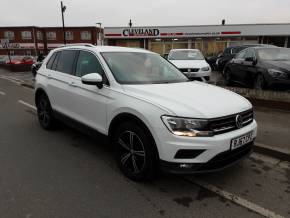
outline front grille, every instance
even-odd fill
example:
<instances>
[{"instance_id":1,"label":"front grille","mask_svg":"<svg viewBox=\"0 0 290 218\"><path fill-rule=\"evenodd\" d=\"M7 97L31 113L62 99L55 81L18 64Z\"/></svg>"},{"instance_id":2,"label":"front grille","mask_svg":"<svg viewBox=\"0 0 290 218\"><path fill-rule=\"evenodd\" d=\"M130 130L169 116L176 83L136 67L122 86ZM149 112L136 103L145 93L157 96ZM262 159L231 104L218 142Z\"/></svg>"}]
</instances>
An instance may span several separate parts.
<instances>
[{"instance_id":1,"label":"front grille","mask_svg":"<svg viewBox=\"0 0 290 218\"><path fill-rule=\"evenodd\" d=\"M182 69L178 69L182 72L187 73L194 72L198 72L199 70L199 68L180 68Z\"/></svg>"},{"instance_id":2,"label":"front grille","mask_svg":"<svg viewBox=\"0 0 290 218\"><path fill-rule=\"evenodd\" d=\"M236 124L236 116L239 114L241 115L242 119L242 127L246 126L253 122L254 116L253 111L252 109L240 113L228 116L209 120L209 127L210 131L213 131L215 135L224 133L232 131L238 129L237 125Z\"/></svg>"}]
</instances>

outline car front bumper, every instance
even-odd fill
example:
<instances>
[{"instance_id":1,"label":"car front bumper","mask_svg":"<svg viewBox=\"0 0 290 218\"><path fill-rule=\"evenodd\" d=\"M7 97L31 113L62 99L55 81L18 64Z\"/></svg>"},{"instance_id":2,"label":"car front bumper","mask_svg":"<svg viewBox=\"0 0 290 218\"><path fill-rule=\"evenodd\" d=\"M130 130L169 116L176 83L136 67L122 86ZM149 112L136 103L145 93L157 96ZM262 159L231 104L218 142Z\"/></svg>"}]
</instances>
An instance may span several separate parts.
<instances>
[{"instance_id":1,"label":"car front bumper","mask_svg":"<svg viewBox=\"0 0 290 218\"><path fill-rule=\"evenodd\" d=\"M177 172L178 168L182 173L184 170L189 172L202 171L210 171L216 167L205 166L214 160L218 155L224 154L225 158L227 155L231 156L231 151L239 151L240 148L243 149L249 147L251 143L244 145L243 146L234 150L230 149L231 140L238 137L251 132L254 140L257 135L257 124L255 120L252 123L240 129L229 132L211 137L187 137L175 136L165 128L155 129L155 131L158 131L159 139L163 139L157 141L160 160L161 162L161 168L165 168L170 169L168 171L172 171ZM181 150L198 150L202 151L200 154L192 158L176 158L177 153ZM234 162L240 159L250 153L250 147L247 152L245 151L244 155L240 154L231 158L231 161L225 161L219 166L216 168L221 168ZM205 168L202 170L200 169Z\"/></svg>"},{"instance_id":2,"label":"car front bumper","mask_svg":"<svg viewBox=\"0 0 290 218\"><path fill-rule=\"evenodd\" d=\"M195 79L205 82L209 80L211 75L211 71L210 70L208 71L189 72L183 72L184 75L191 80L197 80Z\"/></svg>"},{"instance_id":3,"label":"car front bumper","mask_svg":"<svg viewBox=\"0 0 290 218\"><path fill-rule=\"evenodd\" d=\"M251 142L237 149L225 151L220 153L207 162L205 163L181 163L169 162L161 160L160 161L160 169L165 172L176 174L193 174L213 172L217 171L222 170L235 164L239 162L250 155L252 153L252 149L254 142L254 141Z\"/></svg>"}]
</instances>

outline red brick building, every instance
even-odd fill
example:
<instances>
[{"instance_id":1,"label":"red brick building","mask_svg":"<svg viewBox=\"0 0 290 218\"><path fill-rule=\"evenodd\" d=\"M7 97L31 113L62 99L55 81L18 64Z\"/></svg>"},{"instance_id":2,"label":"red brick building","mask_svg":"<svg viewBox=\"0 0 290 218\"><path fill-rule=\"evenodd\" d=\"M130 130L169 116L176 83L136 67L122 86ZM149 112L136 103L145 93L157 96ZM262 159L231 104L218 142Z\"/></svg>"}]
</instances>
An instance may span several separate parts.
<instances>
[{"instance_id":1,"label":"red brick building","mask_svg":"<svg viewBox=\"0 0 290 218\"><path fill-rule=\"evenodd\" d=\"M9 39L9 51L11 55L30 55L35 56L41 53L46 54L52 49L60 46L64 44L64 40L62 27L47 27L25 26L20 27L0 27L0 39ZM103 32L103 30L97 27L93 26L87 26L85 27L66 27L66 40L67 44L76 43L83 43L100 44ZM0 44L0 55L7 55L7 49L4 45Z\"/></svg>"}]
</instances>

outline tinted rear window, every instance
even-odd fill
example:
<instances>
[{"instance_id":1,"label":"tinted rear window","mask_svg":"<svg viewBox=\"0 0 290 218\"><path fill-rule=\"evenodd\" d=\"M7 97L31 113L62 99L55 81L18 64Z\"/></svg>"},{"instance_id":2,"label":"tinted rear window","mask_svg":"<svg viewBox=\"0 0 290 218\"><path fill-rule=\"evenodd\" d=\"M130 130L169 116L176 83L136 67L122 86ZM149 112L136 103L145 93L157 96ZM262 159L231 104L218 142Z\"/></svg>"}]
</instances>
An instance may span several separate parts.
<instances>
[{"instance_id":1,"label":"tinted rear window","mask_svg":"<svg viewBox=\"0 0 290 218\"><path fill-rule=\"evenodd\" d=\"M61 51L58 60L56 70L57 71L69 74L73 74L74 65L76 56L78 51L72 50L63 50L65 51Z\"/></svg>"}]
</instances>

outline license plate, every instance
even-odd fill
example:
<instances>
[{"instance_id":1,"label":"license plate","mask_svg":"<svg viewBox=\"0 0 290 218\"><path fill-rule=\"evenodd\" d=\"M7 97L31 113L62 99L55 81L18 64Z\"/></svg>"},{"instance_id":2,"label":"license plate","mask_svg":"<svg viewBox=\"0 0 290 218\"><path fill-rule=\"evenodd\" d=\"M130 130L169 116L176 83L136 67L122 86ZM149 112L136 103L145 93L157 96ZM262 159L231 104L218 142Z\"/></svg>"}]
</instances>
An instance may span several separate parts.
<instances>
[{"instance_id":1,"label":"license plate","mask_svg":"<svg viewBox=\"0 0 290 218\"><path fill-rule=\"evenodd\" d=\"M253 132L249 132L249 133L243 135L237 138L231 140L231 150L237 149L238 148L252 141L253 139Z\"/></svg>"}]
</instances>

